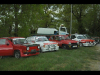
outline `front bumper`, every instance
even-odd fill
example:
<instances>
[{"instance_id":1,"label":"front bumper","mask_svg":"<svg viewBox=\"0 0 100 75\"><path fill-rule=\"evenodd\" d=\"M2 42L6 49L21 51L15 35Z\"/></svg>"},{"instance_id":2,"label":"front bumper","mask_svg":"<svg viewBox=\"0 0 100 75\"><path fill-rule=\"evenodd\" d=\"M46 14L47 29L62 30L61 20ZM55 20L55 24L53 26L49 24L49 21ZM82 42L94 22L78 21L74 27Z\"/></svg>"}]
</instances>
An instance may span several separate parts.
<instances>
[{"instance_id":1,"label":"front bumper","mask_svg":"<svg viewBox=\"0 0 100 75\"><path fill-rule=\"evenodd\" d=\"M83 43L83 46L94 46L96 44L94 43Z\"/></svg>"},{"instance_id":2,"label":"front bumper","mask_svg":"<svg viewBox=\"0 0 100 75\"><path fill-rule=\"evenodd\" d=\"M59 46L54 46L56 47L51 47L45 48L47 47L41 47L42 52L49 51L54 51L59 50Z\"/></svg>"},{"instance_id":3,"label":"front bumper","mask_svg":"<svg viewBox=\"0 0 100 75\"><path fill-rule=\"evenodd\" d=\"M21 52L21 57L31 56L36 55L38 55L40 52L40 50L36 51L38 50L31 50L31 52Z\"/></svg>"},{"instance_id":4,"label":"front bumper","mask_svg":"<svg viewBox=\"0 0 100 75\"><path fill-rule=\"evenodd\" d=\"M24 52L24 54L34 54L38 52L40 52L40 50L36 51L38 50L31 50L31 52Z\"/></svg>"},{"instance_id":5,"label":"front bumper","mask_svg":"<svg viewBox=\"0 0 100 75\"><path fill-rule=\"evenodd\" d=\"M67 47L67 49L74 49L79 47L80 46L76 43L71 43L73 44L68 44Z\"/></svg>"}]
</instances>

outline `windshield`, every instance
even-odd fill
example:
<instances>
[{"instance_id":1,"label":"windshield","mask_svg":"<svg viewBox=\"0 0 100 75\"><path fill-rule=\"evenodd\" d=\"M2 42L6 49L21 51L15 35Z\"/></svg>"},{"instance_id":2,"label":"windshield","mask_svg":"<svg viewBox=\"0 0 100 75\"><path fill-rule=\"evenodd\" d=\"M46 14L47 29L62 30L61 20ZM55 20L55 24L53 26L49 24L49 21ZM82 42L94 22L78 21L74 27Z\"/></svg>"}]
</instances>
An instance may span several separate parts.
<instances>
[{"instance_id":1,"label":"windshield","mask_svg":"<svg viewBox=\"0 0 100 75\"><path fill-rule=\"evenodd\" d=\"M66 29L64 28L60 28L60 30L66 32Z\"/></svg>"},{"instance_id":2,"label":"windshield","mask_svg":"<svg viewBox=\"0 0 100 75\"><path fill-rule=\"evenodd\" d=\"M14 40L13 38L13 43L16 44L22 44L27 43L26 39L24 38L15 38Z\"/></svg>"},{"instance_id":3,"label":"windshield","mask_svg":"<svg viewBox=\"0 0 100 75\"><path fill-rule=\"evenodd\" d=\"M67 35L66 40L69 40L71 38L68 36Z\"/></svg>"},{"instance_id":4,"label":"windshield","mask_svg":"<svg viewBox=\"0 0 100 75\"><path fill-rule=\"evenodd\" d=\"M0 45L5 44L6 40L7 39L0 39Z\"/></svg>"},{"instance_id":5,"label":"windshield","mask_svg":"<svg viewBox=\"0 0 100 75\"><path fill-rule=\"evenodd\" d=\"M49 40L45 37L36 37L36 42L41 41L47 41Z\"/></svg>"},{"instance_id":6,"label":"windshield","mask_svg":"<svg viewBox=\"0 0 100 75\"><path fill-rule=\"evenodd\" d=\"M76 38L81 39L86 39L86 37L84 36L79 36Z\"/></svg>"},{"instance_id":7,"label":"windshield","mask_svg":"<svg viewBox=\"0 0 100 75\"><path fill-rule=\"evenodd\" d=\"M91 39L92 38L88 35L84 35L87 39Z\"/></svg>"},{"instance_id":8,"label":"windshield","mask_svg":"<svg viewBox=\"0 0 100 75\"><path fill-rule=\"evenodd\" d=\"M69 36L60 36L60 38L59 36L60 40L66 40L70 39Z\"/></svg>"}]
</instances>

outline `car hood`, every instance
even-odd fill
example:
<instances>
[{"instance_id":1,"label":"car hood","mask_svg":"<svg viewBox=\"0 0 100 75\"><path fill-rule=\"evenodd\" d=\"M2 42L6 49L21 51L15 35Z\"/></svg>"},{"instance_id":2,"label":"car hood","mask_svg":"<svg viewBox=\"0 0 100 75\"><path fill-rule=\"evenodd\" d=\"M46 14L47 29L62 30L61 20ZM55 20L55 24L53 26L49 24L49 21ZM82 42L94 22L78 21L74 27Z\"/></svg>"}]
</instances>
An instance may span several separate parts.
<instances>
[{"instance_id":1,"label":"car hood","mask_svg":"<svg viewBox=\"0 0 100 75\"><path fill-rule=\"evenodd\" d=\"M66 44L71 43L77 43L79 41L71 40L61 40L61 42L68 43Z\"/></svg>"},{"instance_id":2,"label":"car hood","mask_svg":"<svg viewBox=\"0 0 100 75\"><path fill-rule=\"evenodd\" d=\"M91 42L94 42L94 40L90 39L82 39L81 41L89 42L87 41Z\"/></svg>"},{"instance_id":3,"label":"car hood","mask_svg":"<svg viewBox=\"0 0 100 75\"><path fill-rule=\"evenodd\" d=\"M59 44L57 42L47 41L38 41L40 42L36 42L36 44L40 44L40 46L52 44Z\"/></svg>"},{"instance_id":4,"label":"car hood","mask_svg":"<svg viewBox=\"0 0 100 75\"><path fill-rule=\"evenodd\" d=\"M27 44L21 44L27 47L38 46L40 45L38 44L34 44L36 43L30 44L31 43Z\"/></svg>"}]
</instances>

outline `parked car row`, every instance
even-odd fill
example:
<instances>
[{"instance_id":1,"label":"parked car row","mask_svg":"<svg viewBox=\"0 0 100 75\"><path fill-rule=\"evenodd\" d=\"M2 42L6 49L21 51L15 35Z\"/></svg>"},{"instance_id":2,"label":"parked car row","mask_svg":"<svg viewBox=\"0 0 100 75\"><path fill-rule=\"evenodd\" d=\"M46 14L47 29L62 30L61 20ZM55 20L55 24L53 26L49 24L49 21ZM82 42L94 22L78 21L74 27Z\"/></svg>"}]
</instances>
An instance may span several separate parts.
<instances>
[{"instance_id":1,"label":"parked car row","mask_svg":"<svg viewBox=\"0 0 100 75\"><path fill-rule=\"evenodd\" d=\"M82 35L78 34L73 34L72 34L70 39L69 36L70 35L58 35L42 36L31 36L26 38L22 37L4 37L0 38L0 58L2 58L4 56L15 56L13 57L17 58L23 57L36 55L40 54L40 52L52 51L56 51L60 49L58 48L66 49L70 49L79 48L81 46L95 46L96 44L95 40L87 39Z\"/></svg>"}]
</instances>

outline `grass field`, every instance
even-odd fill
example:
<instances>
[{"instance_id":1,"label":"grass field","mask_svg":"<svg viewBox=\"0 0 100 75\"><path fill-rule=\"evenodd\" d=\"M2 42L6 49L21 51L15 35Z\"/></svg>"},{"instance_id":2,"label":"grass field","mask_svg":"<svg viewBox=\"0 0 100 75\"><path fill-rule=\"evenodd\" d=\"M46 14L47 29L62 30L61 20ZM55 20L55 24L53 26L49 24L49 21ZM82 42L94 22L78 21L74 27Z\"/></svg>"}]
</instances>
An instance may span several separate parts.
<instances>
[{"instance_id":1,"label":"grass field","mask_svg":"<svg viewBox=\"0 0 100 75\"><path fill-rule=\"evenodd\" d=\"M17 59L13 57L5 57L2 59L0 59L0 71L86 71L90 70L89 68L89 64L87 64L91 61L89 60L95 60L95 58L100 54L95 51L95 47L80 47L79 49L75 49L69 50L59 49L59 51L53 52L49 52L41 53L38 55L37 56L23 57L19 59Z\"/></svg>"}]
</instances>

